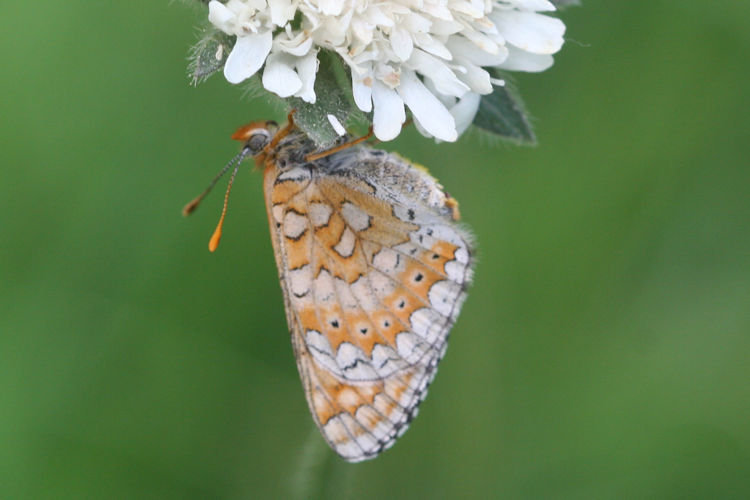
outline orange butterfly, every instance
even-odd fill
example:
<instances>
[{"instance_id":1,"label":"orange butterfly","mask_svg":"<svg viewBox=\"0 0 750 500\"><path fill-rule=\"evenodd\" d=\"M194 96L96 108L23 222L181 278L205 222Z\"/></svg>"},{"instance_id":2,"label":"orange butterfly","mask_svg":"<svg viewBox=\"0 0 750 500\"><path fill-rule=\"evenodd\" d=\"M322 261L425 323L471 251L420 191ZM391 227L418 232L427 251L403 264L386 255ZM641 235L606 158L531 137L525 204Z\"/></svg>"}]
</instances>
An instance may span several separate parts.
<instances>
[{"instance_id":1,"label":"orange butterfly","mask_svg":"<svg viewBox=\"0 0 750 500\"><path fill-rule=\"evenodd\" d=\"M264 192L273 247L297 364L310 410L326 442L344 459L353 463L375 457L403 434L414 417L446 349L449 332L460 311L472 273L472 239L458 223L458 205L424 169L396 155L361 143L367 136L319 153L311 140L295 126L290 113L288 125L280 130L274 122L255 122L240 128L232 137L245 142L242 151L225 168L235 165L230 187L242 158L253 156L264 173ZM209 246L212 251L217 247L226 210L226 197L221 219ZM194 209L208 190L185 207L186 215Z\"/></svg>"}]
</instances>

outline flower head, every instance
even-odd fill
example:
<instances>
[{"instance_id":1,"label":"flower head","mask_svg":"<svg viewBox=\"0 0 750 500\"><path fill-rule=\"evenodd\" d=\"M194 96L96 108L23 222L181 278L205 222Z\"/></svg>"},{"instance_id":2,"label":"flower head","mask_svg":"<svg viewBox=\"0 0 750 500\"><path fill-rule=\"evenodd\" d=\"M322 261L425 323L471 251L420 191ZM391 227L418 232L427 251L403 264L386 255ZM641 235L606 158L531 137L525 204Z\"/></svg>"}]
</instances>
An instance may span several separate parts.
<instances>
[{"instance_id":1,"label":"flower head","mask_svg":"<svg viewBox=\"0 0 750 500\"><path fill-rule=\"evenodd\" d=\"M229 0L225 3L213 0L209 4L209 21L229 35L236 35L237 40L226 61L223 73L230 83L239 83L262 69L262 83L266 89L282 97L296 96L310 103L315 103L314 83L318 65L317 53L322 49L336 52L350 68L354 101L360 110L373 113L374 134L381 140L391 140L398 135L406 118L405 107L409 108L419 130L425 135L453 142L471 123L477 111L481 95L493 93L493 85L503 85L484 68L492 67L520 71L542 71L553 64L552 55L562 47L565 27L561 20L539 13L556 10L549 0Z\"/></svg>"}]
</instances>

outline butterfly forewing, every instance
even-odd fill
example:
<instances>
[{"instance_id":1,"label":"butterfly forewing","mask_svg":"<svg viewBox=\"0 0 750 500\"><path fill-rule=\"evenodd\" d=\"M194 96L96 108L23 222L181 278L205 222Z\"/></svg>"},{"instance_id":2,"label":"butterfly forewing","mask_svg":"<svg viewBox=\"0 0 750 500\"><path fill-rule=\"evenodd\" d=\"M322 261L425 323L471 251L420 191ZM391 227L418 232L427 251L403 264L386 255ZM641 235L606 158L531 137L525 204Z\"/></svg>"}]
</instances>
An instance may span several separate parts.
<instances>
[{"instance_id":1,"label":"butterfly forewing","mask_svg":"<svg viewBox=\"0 0 750 500\"><path fill-rule=\"evenodd\" d=\"M394 443L414 416L445 350L448 333L460 310L471 275L471 252L468 234L452 219L452 206L439 185L429 174L395 155L365 147L355 147L312 162L279 162L280 153L266 161L264 187L270 226L295 353L306 396L315 421L331 447L345 459L353 462L371 458Z\"/></svg>"}]
</instances>

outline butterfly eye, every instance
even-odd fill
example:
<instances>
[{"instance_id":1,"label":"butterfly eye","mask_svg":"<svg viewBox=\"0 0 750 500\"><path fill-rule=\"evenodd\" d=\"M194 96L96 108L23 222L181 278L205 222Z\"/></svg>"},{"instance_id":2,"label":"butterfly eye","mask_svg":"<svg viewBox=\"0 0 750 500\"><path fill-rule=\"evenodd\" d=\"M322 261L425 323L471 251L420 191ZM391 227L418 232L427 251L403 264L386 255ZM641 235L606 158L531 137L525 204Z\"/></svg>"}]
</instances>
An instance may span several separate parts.
<instances>
[{"instance_id":1,"label":"butterfly eye","mask_svg":"<svg viewBox=\"0 0 750 500\"><path fill-rule=\"evenodd\" d=\"M253 154L257 154L269 143L270 139L270 135L268 130L258 130L250 136L246 143L248 147L249 147Z\"/></svg>"}]
</instances>

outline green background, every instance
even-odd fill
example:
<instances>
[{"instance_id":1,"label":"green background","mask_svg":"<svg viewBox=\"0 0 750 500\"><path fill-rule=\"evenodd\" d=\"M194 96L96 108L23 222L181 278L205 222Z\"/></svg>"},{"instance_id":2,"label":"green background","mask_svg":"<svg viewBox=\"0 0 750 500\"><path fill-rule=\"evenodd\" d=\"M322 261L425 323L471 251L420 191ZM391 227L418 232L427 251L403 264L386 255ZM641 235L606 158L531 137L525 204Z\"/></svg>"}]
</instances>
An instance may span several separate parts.
<instances>
[{"instance_id":1,"label":"green background","mask_svg":"<svg viewBox=\"0 0 750 500\"><path fill-rule=\"evenodd\" d=\"M411 129L387 147L428 166L457 199L480 244L476 280L451 339L451 347L417 421L394 448L373 461L352 466L333 459L314 430L294 365L269 238L259 173L243 167L236 184L221 248L210 255L205 246L219 214L221 193L214 194L190 220L179 211L239 148L227 137L238 125L254 119L285 118L262 100L249 100L219 76L194 89L186 77L186 55L203 11L178 2L6 2L0 17L0 237L0 496L6 498L265 498L319 495L328 498L750 498L750 131L749 2L591 1L563 12L569 40L550 71L517 79L535 121L540 147L519 149L470 134L456 144L433 145Z\"/></svg>"}]
</instances>

